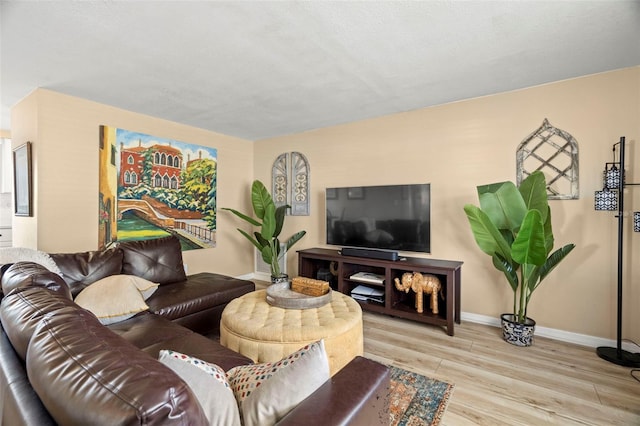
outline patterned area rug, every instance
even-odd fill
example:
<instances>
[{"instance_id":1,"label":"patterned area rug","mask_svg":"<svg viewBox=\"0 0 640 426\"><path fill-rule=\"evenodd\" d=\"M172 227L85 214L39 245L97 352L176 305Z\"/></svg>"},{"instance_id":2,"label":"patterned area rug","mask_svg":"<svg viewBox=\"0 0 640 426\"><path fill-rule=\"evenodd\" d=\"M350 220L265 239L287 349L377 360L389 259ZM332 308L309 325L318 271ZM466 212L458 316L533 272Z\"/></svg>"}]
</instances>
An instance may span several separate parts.
<instances>
[{"instance_id":1,"label":"patterned area rug","mask_svg":"<svg viewBox=\"0 0 640 426\"><path fill-rule=\"evenodd\" d=\"M425 425L434 426L438 425L445 411L454 386L448 383L426 377L394 366L390 366L391 377L390 406L391 426L421 426Z\"/></svg>"}]
</instances>

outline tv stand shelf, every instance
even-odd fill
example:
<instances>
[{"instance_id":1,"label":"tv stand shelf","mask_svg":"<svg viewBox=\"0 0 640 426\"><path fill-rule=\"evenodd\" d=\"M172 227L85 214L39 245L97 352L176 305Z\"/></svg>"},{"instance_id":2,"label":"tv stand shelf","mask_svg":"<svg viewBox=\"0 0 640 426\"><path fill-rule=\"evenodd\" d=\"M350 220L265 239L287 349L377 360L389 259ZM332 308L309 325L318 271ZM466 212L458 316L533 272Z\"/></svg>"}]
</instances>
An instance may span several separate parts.
<instances>
[{"instance_id":1,"label":"tv stand shelf","mask_svg":"<svg viewBox=\"0 0 640 426\"><path fill-rule=\"evenodd\" d=\"M454 323L460 324L460 291L462 262L455 261L408 257L403 257L397 261L340 255L339 250L319 248L313 248L298 251L298 275L306 277L330 281L333 289L348 295L356 286L361 285L376 289L384 289L384 303L358 300L363 310L371 311L416 321L446 327L447 335L454 336ZM432 314L430 307L430 296L424 294L424 313L418 313L415 308L415 293L411 290L407 293L396 289L394 279L400 279L405 272L418 272L437 276L442 284L445 300L439 299L439 315ZM385 283L370 283L349 279L357 272L367 272L383 276Z\"/></svg>"}]
</instances>

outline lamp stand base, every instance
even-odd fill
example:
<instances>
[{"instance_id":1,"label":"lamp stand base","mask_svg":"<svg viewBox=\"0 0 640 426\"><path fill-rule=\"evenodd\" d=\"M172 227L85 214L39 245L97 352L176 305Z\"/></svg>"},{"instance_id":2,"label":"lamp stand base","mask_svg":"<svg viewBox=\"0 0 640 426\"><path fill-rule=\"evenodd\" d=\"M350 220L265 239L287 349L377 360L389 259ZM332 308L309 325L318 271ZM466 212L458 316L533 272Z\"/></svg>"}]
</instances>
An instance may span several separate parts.
<instances>
[{"instance_id":1,"label":"lamp stand base","mask_svg":"<svg viewBox=\"0 0 640 426\"><path fill-rule=\"evenodd\" d=\"M640 353L632 353L628 351L624 350L619 350L614 347L598 347L596 351L598 356L603 359L612 363L623 366L628 367L640 367Z\"/></svg>"}]
</instances>

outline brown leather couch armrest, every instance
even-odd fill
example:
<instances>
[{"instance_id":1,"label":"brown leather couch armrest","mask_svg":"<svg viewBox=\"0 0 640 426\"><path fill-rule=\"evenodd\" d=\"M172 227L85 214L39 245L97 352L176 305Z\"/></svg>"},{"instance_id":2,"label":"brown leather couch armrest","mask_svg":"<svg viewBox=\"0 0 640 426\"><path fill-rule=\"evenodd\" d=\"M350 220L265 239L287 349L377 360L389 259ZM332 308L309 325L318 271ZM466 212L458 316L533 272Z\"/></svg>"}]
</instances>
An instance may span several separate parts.
<instances>
[{"instance_id":1,"label":"brown leather couch armrest","mask_svg":"<svg viewBox=\"0 0 640 426\"><path fill-rule=\"evenodd\" d=\"M389 425L389 401L390 375L388 367L375 361L360 357L356 357L315 392L284 417L277 425L282 426L291 426L296 425L309 426L315 424L321 424L325 426L342 425Z\"/></svg>"},{"instance_id":2,"label":"brown leather couch armrest","mask_svg":"<svg viewBox=\"0 0 640 426\"><path fill-rule=\"evenodd\" d=\"M64 279L55 273L50 271L45 267L39 264L32 262L18 262L11 265L3 274L1 280L2 291L4 295L8 295L12 290L18 287L43 287L53 292L57 293L70 300L72 296L68 286Z\"/></svg>"}]
</instances>

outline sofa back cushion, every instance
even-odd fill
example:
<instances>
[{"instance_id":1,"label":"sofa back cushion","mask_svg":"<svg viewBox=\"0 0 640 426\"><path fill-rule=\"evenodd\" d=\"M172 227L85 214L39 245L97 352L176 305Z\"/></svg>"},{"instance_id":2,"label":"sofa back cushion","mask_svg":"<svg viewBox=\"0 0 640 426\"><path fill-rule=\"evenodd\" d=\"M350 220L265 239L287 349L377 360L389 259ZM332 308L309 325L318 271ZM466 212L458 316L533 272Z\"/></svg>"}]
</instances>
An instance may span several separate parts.
<instances>
[{"instance_id":1,"label":"sofa back cushion","mask_svg":"<svg viewBox=\"0 0 640 426\"><path fill-rule=\"evenodd\" d=\"M60 269L63 277L69 286L74 297L89 285L103 278L113 275L121 274L122 269L123 255L122 251L116 248L111 248L105 250L81 252L77 253L59 253L50 255Z\"/></svg>"},{"instance_id":2,"label":"sofa back cushion","mask_svg":"<svg viewBox=\"0 0 640 426\"><path fill-rule=\"evenodd\" d=\"M9 295L5 296L0 304L0 318L5 332L16 352L24 361L26 357L27 347L37 326L44 316L50 313L65 311L70 312L81 310L71 299L60 294L52 292L43 287L19 287L12 291Z\"/></svg>"},{"instance_id":3,"label":"sofa back cushion","mask_svg":"<svg viewBox=\"0 0 640 426\"><path fill-rule=\"evenodd\" d=\"M169 425L204 425L207 421L201 407L190 389L173 371L105 327L88 311L80 310L74 313L62 312L45 316L37 327L28 347L26 362L27 371L33 388L57 424L73 425L124 424Z\"/></svg>"},{"instance_id":4,"label":"sofa back cushion","mask_svg":"<svg viewBox=\"0 0 640 426\"><path fill-rule=\"evenodd\" d=\"M181 246L179 241L175 236L170 236L156 239L131 241L122 242L117 245L123 251L123 267L122 273L137 276L161 285L186 280L186 275L184 269Z\"/></svg>"},{"instance_id":5,"label":"sofa back cushion","mask_svg":"<svg viewBox=\"0 0 640 426\"><path fill-rule=\"evenodd\" d=\"M43 287L60 294L65 297L71 298L71 294L68 286L64 280L57 274L48 270L47 268L37 263L31 262L18 262L11 265L2 275L0 279L3 294L7 295L14 289L20 287Z\"/></svg>"}]
</instances>

